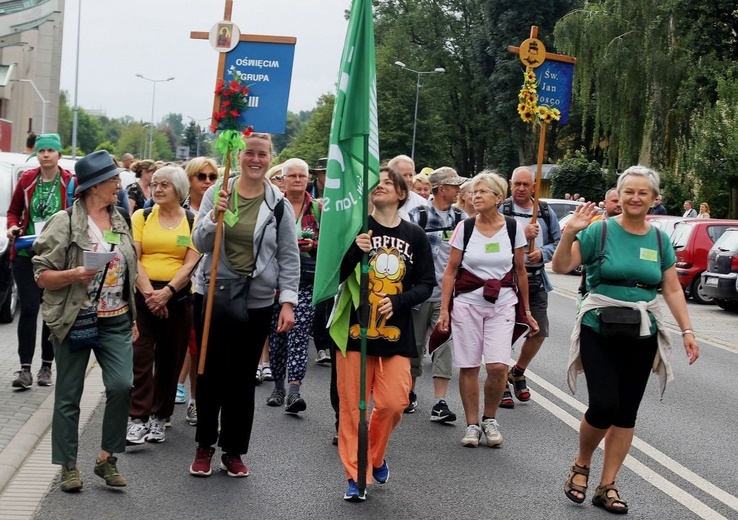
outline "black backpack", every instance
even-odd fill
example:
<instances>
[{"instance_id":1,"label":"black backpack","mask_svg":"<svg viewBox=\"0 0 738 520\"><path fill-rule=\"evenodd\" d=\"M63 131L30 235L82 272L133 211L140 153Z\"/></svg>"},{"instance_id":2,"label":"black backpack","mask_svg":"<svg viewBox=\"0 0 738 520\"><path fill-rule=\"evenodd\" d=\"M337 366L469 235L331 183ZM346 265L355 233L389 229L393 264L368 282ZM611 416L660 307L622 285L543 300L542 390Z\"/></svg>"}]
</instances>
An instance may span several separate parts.
<instances>
[{"instance_id":1,"label":"black backpack","mask_svg":"<svg viewBox=\"0 0 738 520\"><path fill-rule=\"evenodd\" d=\"M549 243L554 243L554 238L551 229L551 224L550 209L547 202L539 200L538 204L540 216L546 224ZM508 198L503 201L502 205L503 211L502 210L503 215L515 217L522 217L531 218L531 215L515 212L514 209L512 198Z\"/></svg>"},{"instance_id":2,"label":"black backpack","mask_svg":"<svg viewBox=\"0 0 738 520\"><path fill-rule=\"evenodd\" d=\"M474 229L476 217L470 217L464 220L464 227L462 256L459 265L461 265L465 251ZM514 257L517 222L514 218L505 215L506 226L511 245Z\"/></svg>"},{"instance_id":3,"label":"black backpack","mask_svg":"<svg viewBox=\"0 0 738 520\"><path fill-rule=\"evenodd\" d=\"M451 227L435 228L425 229L428 221L428 212L426 206L418 206L419 215L419 219L417 224L427 233L431 232L444 231L450 231L454 229L461 221L461 210L457 208L452 206L454 213L454 225Z\"/></svg>"}]
</instances>

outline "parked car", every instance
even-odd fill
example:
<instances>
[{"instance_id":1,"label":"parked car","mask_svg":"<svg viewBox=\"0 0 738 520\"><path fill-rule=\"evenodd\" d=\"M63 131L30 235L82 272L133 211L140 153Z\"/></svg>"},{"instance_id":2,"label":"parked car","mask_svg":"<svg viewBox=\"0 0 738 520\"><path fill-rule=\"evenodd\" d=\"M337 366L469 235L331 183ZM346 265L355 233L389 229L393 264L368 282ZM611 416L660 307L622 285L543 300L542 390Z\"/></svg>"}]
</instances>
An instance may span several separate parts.
<instances>
[{"instance_id":1,"label":"parked car","mask_svg":"<svg viewBox=\"0 0 738 520\"><path fill-rule=\"evenodd\" d=\"M714 299L715 303L722 308L734 312L738 311L738 226L727 229L708 252L708 262L707 269L702 275L702 284L704 292Z\"/></svg>"},{"instance_id":2,"label":"parked car","mask_svg":"<svg viewBox=\"0 0 738 520\"><path fill-rule=\"evenodd\" d=\"M560 220L566 215L570 212L572 212L580 205L584 203L572 200L549 198L540 198L539 200L547 203L551 209L556 215L558 220Z\"/></svg>"},{"instance_id":3,"label":"parked car","mask_svg":"<svg viewBox=\"0 0 738 520\"><path fill-rule=\"evenodd\" d=\"M647 215L646 218L650 223L652 225L664 231L670 237L677 224L688 219L682 216L662 215Z\"/></svg>"},{"instance_id":4,"label":"parked car","mask_svg":"<svg viewBox=\"0 0 738 520\"><path fill-rule=\"evenodd\" d=\"M716 241L729 227L738 227L738 220L718 219L686 219L676 224L670 238L676 254L676 269L679 280L686 294L697 302L703 304L713 303L713 297L705 292L702 281L702 274L707 268L707 258L708 252Z\"/></svg>"},{"instance_id":5,"label":"parked car","mask_svg":"<svg viewBox=\"0 0 738 520\"><path fill-rule=\"evenodd\" d=\"M17 295L10 260L10 249L12 245L7 236L7 220L6 215L14 187L13 175L9 164L0 160L0 323L9 323L13 321L18 303Z\"/></svg>"}]
</instances>

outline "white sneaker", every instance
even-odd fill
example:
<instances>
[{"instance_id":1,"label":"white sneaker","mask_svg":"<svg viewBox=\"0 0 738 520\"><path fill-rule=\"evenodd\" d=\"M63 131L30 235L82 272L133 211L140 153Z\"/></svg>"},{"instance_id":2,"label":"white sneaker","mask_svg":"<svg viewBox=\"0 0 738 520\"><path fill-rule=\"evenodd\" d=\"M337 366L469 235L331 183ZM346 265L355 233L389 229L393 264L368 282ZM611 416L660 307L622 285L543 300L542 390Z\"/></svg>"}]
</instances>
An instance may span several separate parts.
<instances>
[{"instance_id":1,"label":"white sneaker","mask_svg":"<svg viewBox=\"0 0 738 520\"><path fill-rule=\"evenodd\" d=\"M488 447L500 447L503 442L503 438L499 430L499 425L495 418L485 419L482 423L482 429L486 438L486 443Z\"/></svg>"},{"instance_id":2,"label":"white sneaker","mask_svg":"<svg viewBox=\"0 0 738 520\"><path fill-rule=\"evenodd\" d=\"M135 445L142 444L145 440L146 436L149 432L149 423L144 423L139 419L134 419L130 424L127 431L126 440L127 445Z\"/></svg>"},{"instance_id":3,"label":"white sneaker","mask_svg":"<svg viewBox=\"0 0 738 520\"><path fill-rule=\"evenodd\" d=\"M482 435L482 429L477 425L468 425L464 436L461 442L462 446L469 447L477 447L480 439Z\"/></svg>"},{"instance_id":4,"label":"white sneaker","mask_svg":"<svg viewBox=\"0 0 738 520\"><path fill-rule=\"evenodd\" d=\"M149 432L146 436L145 441L152 443L160 443L165 441L165 422L164 420L152 415L149 422Z\"/></svg>"},{"instance_id":5,"label":"white sneaker","mask_svg":"<svg viewBox=\"0 0 738 520\"><path fill-rule=\"evenodd\" d=\"M315 362L317 364L327 364L331 362L331 358L330 353L328 350L318 350Z\"/></svg>"}]
</instances>

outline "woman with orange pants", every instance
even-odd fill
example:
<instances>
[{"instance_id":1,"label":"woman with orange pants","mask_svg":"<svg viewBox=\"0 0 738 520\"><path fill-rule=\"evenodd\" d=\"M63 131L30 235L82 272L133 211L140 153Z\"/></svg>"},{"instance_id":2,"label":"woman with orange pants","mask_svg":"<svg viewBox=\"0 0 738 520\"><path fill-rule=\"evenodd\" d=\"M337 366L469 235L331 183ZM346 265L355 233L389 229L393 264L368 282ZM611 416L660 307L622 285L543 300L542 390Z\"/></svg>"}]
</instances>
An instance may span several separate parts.
<instances>
[{"instance_id":1,"label":"woman with orange pants","mask_svg":"<svg viewBox=\"0 0 738 520\"><path fill-rule=\"evenodd\" d=\"M364 252L369 254L369 322L367 328L366 385L366 403L373 397L374 405L368 425L369 437L367 459L367 483L375 480L381 484L387 483L390 474L385 455L390 435L402 418L411 387L410 358L417 356L411 309L429 298L436 283L429 241L422 228L399 218L398 211L408 197L408 187L400 174L388 168L382 168L378 185L369 196L374 208L369 220L368 233L359 234L341 263L341 279L345 280L354 273ZM338 353L335 360L340 408L339 412L338 449L349 482L344 500L356 502L365 500L366 493L358 488L358 435L360 384L360 329L357 310L352 307L345 355ZM351 297L347 291L342 294L338 309Z\"/></svg>"}]
</instances>

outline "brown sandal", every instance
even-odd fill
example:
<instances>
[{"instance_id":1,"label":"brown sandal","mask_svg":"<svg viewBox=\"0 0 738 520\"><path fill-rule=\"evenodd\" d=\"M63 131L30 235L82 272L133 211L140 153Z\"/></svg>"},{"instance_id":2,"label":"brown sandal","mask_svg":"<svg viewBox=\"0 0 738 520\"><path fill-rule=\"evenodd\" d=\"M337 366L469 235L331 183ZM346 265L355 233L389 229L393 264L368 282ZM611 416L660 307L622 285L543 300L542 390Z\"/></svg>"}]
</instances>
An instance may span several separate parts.
<instances>
[{"instance_id":1,"label":"brown sandal","mask_svg":"<svg viewBox=\"0 0 738 520\"><path fill-rule=\"evenodd\" d=\"M531 396L529 388L527 386L527 381L525 375L519 375L517 376L513 374L513 368L510 368L508 374L508 382L512 385L516 398L521 402L526 402L530 400Z\"/></svg>"},{"instance_id":2,"label":"brown sandal","mask_svg":"<svg viewBox=\"0 0 738 520\"><path fill-rule=\"evenodd\" d=\"M604 508L606 511L617 514L624 514L628 513L628 505L626 501L621 499L619 495L619 492L613 481L612 483L605 485L601 485L597 487L595 494L592 500L593 505ZM614 492L614 496L610 496L610 492Z\"/></svg>"},{"instance_id":3,"label":"brown sandal","mask_svg":"<svg viewBox=\"0 0 738 520\"><path fill-rule=\"evenodd\" d=\"M566 497L574 502L580 504L584 502L586 495L587 485L582 486L580 485L574 484L573 480L576 475L583 475L588 479L590 472L590 468L582 466L580 466L574 462L572 466L564 488ZM571 492L577 492L582 494L581 498Z\"/></svg>"}]
</instances>

